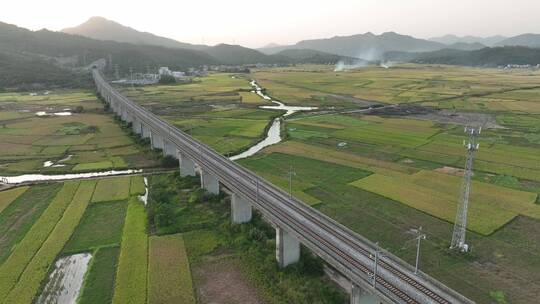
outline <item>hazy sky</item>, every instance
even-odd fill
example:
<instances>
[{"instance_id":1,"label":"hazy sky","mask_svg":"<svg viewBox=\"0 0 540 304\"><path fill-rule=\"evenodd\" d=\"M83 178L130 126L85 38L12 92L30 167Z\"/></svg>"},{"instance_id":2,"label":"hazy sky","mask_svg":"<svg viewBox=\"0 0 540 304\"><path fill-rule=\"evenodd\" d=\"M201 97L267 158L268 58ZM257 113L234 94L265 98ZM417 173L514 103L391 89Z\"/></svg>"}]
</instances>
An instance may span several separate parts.
<instances>
[{"instance_id":1,"label":"hazy sky","mask_svg":"<svg viewBox=\"0 0 540 304\"><path fill-rule=\"evenodd\" d=\"M494 34L513 35L529 32L540 32L540 0L334 0L328 1L306 0L267 0L263 1L225 0L175 0L148 1L102 0L83 1L77 0L2 0L0 21L11 23L34 30L44 28L55 30L78 25L92 16L102 16L137 29L186 42L212 44L223 42L240 44L250 47L257 47L273 42L284 44L294 43L302 39L331 37L337 35L350 35L369 31L378 34L388 30L423 38L448 34L489 36Z\"/></svg>"}]
</instances>

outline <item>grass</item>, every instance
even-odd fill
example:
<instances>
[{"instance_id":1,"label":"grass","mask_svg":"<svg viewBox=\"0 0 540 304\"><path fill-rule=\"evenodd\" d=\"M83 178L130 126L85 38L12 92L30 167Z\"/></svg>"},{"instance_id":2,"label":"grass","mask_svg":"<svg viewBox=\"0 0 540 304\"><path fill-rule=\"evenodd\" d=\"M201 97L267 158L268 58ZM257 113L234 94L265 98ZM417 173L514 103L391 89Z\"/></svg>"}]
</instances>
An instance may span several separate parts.
<instances>
[{"instance_id":1,"label":"grass","mask_svg":"<svg viewBox=\"0 0 540 304\"><path fill-rule=\"evenodd\" d=\"M450 222L454 221L457 207L458 197L461 182L461 178L431 171L422 171L408 177L394 178L376 174L352 183L355 186L381 195L403 203L417 209ZM506 188L480 182L472 181L468 221L468 229L486 235L492 233L521 213L540 218L540 206L535 205L536 194Z\"/></svg>"},{"instance_id":2,"label":"grass","mask_svg":"<svg viewBox=\"0 0 540 304\"><path fill-rule=\"evenodd\" d=\"M115 246L116 247L103 247L96 250L93 257L88 271L85 277L84 284L78 302L80 304L111 303L113 295L116 270L119 252L119 247Z\"/></svg>"},{"instance_id":3,"label":"grass","mask_svg":"<svg viewBox=\"0 0 540 304\"><path fill-rule=\"evenodd\" d=\"M280 153L273 153L266 156L250 159L240 161L241 164L261 174L266 179L287 192L289 191L289 170L293 168L294 174L292 179L293 195L304 202L310 205L315 205L321 202L306 193L307 189L329 182L336 183L347 183L366 176L370 173L361 170L336 164L331 164L316 160L304 157L287 155Z\"/></svg>"},{"instance_id":4,"label":"grass","mask_svg":"<svg viewBox=\"0 0 540 304\"><path fill-rule=\"evenodd\" d=\"M138 201L134 196L129 201L122 238L120 254L115 283L114 295L112 303L127 304L146 303L147 297L146 288L147 290L148 240L146 233L146 219L144 205Z\"/></svg>"},{"instance_id":5,"label":"grass","mask_svg":"<svg viewBox=\"0 0 540 304\"><path fill-rule=\"evenodd\" d=\"M16 283L28 264L41 247L44 242L45 242L71 202L79 186L79 182L66 182L54 199L28 232L26 236L16 247L4 264L0 265L0 298L5 298L10 290Z\"/></svg>"},{"instance_id":6,"label":"grass","mask_svg":"<svg viewBox=\"0 0 540 304\"><path fill-rule=\"evenodd\" d=\"M295 141L287 141L281 144L270 146L263 151L266 153L274 153L274 152L286 154L293 156L301 156L326 162L360 169L377 173L392 175L396 173L412 173L418 171L418 170L405 165L358 155L353 153L350 153L346 150L338 150L304 143Z\"/></svg>"},{"instance_id":7,"label":"grass","mask_svg":"<svg viewBox=\"0 0 540 304\"><path fill-rule=\"evenodd\" d=\"M0 213L11 203L18 197L25 192L28 188L27 186L22 186L24 187L19 187L12 189L10 189L0 192Z\"/></svg>"},{"instance_id":8,"label":"grass","mask_svg":"<svg viewBox=\"0 0 540 304\"><path fill-rule=\"evenodd\" d=\"M183 238L181 234L161 236L149 237L148 293L148 304L183 303L187 304L196 303L193 286L189 262L187 256Z\"/></svg>"},{"instance_id":9,"label":"grass","mask_svg":"<svg viewBox=\"0 0 540 304\"><path fill-rule=\"evenodd\" d=\"M140 176L135 176L131 178L130 190L130 194L133 195L144 195L144 194L146 190L146 186L144 181L144 177Z\"/></svg>"},{"instance_id":10,"label":"grass","mask_svg":"<svg viewBox=\"0 0 540 304\"><path fill-rule=\"evenodd\" d=\"M131 177L120 177L105 179L101 179L98 183L93 197L92 198L92 203L98 202L124 200L128 198L130 194Z\"/></svg>"},{"instance_id":11,"label":"grass","mask_svg":"<svg viewBox=\"0 0 540 304\"><path fill-rule=\"evenodd\" d=\"M185 242L186 250L188 253L191 261L198 262L202 256L212 253L215 249L219 247L219 240L217 235L215 231L209 230L193 230L182 234Z\"/></svg>"},{"instance_id":12,"label":"grass","mask_svg":"<svg viewBox=\"0 0 540 304\"><path fill-rule=\"evenodd\" d=\"M82 181L70 204L64 212L62 217L39 249L28 264L14 286L9 293L4 299L4 303L30 303L36 295L42 281L45 277L49 268L68 240L79 223L89 202L95 187L95 181Z\"/></svg>"},{"instance_id":13,"label":"grass","mask_svg":"<svg viewBox=\"0 0 540 304\"><path fill-rule=\"evenodd\" d=\"M10 204L0 215L0 235L3 235L0 239L0 265L5 261L11 253L14 246L22 240L38 218L39 218L56 194L57 191L61 188L61 184L45 184L31 187Z\"/></svg>"},{"instance_id":14,"label":"grass","mask_svg":"<svg viewBox=\"0 0 540 304\"><path fill-rule=\"evenodd\" d=\"M114 167L111 161L99 161L101 162L96 162L80 164L76 165L73 169L73 171L90 171L101 170L110 168Z\"/></svg>"},{"instance_id":15,"label":"grass","mask_svg":"<svg viewBox=\"0 0 540 304\"><path fill-rule=\"evenodd\" d=\"M70 240L66 245L63 251L65 254L69 254L96 249L100 247L119 246L121 240L127 206L127 201L112 201L108 202L90 204L85 213L81 221Z\"/></svg>"}]
</instances>

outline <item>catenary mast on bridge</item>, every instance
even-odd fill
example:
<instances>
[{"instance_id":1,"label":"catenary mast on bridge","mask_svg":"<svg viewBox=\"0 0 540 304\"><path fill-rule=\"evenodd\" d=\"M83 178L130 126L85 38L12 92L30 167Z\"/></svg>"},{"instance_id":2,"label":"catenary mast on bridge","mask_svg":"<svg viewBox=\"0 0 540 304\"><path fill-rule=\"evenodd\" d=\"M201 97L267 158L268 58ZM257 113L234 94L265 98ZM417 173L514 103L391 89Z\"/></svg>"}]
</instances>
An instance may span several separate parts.
<instances>
[{"instance_id":1,"label":"catenary mast on bridge","mask_svg":"<svg viewBox=\"0 0 540 304\"><path fill-rule=\"evenodd\" d=\"M477 137L481 132L481 127L477 128L471 127L465 127L464 131L468 136L468 141L463 143L467 151L464 175L461 187L460 198L458 205L454 228L450 248L453 249L459 249L464 252L468 252L468 245L465 243L466 239L466 232L468 208L471 184L472 170L472 165L475 151L479 149L479 143L477 143Z\"/></svg>"}]
</instances>

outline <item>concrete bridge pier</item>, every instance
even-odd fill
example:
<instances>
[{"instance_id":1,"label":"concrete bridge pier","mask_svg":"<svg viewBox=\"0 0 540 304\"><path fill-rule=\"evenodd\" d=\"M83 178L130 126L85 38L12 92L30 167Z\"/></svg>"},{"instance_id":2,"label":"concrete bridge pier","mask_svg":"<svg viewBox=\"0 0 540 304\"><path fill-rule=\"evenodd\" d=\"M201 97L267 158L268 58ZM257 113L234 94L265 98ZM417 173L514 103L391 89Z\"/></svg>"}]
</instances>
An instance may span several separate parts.
<instances>
[{"instance_id":1,"label":"concrete bridge pier","mask_svg":"<svg viewBox=\"0 0 540 304\"><path fill-rule=\"evenodd\" d=\"M245 199L241 196L233 192L231 199L231 219L233 224L238 224L245 223L250 221L252 217L252 207L250 203Z\"/></svg>"},{"instance_id":2,"label":"concrete bridge pier","mask_svg":"<svg viewBox=\"0 0 540 304\"><path fill-rule=\"evenodd\" d=\"M141 122L141 133L143 138L150 138L151 140L151 133L152 133L150 129L143 124Z\"/></svg>"},{"instance_id":3,"label":"concrete bridge pier","mask_svg":"<svg viewBox=\"0 0 540 304\"><path fill-rule=\"evenodd\" d=\"M276 231L276 257L279 267L283 268L291 264L298 262L300 258L300 243L295 237L291 235L285 230L277 226Z\"/></svg>"},{"instance_id":4,"label":"concrete bridge pier","mask_svg":"<svg viewBox=\"0 0 540 304\"><path fill-rule=\"evenodd\" d=\"M137 134L142 134L142 125L141 123L137 118L133 117L132 126L133 132Z\"/></svg>"},{"instance_id":5,"label":"concrete bridge pier","mask_svg":"<svg viewBox=\"0 0 540 304\"><path fill-rule=\"evenodd\" d=\"M163 150L163 140L164 140L161 136L156 134L152 132L151 133L151 144L152 148L158 148Z\"/></svg>"},{"instance_id":6,"label":"concrete bridge pier","mask_svg":"<svg viewBox=\"0 0 540 304\"><path fill-rule=\"evenodd\" d=\"M126 110L126 122L129 123L133 123L133 119L134 119L130 112Z\"/></svg>"},{"instance_id":7,"label":"concrete bridge pier","mask_svg":"<svg viewBox=\"0 0 540 304\"><path fill-rule=\"evenodd\" d=\"M207 191L208 192L212 194L218 195L220 190L219 187L219 181L217 177L207 171L206 171L201 168L200 173L201 183L201 187Z\"/></svg>"},{"instance_id":8,"label":"concrete bridge pier","mask_svg":"<svg viewBox=\"0 0 540 304\"><path fill-rule=\"evenodd\" d=\"M169 140L165 139L163 141L163 155L166 156L171 156L177 159L178 159L176 148Z\"/></svg>"},{"instance_id":9,"label":"concrete bridge pier","mask_svg":"<svg viewBox=\"0 0 540 304\"><path fill-rule=\"evenodd\" d=\"M350 303L353 304L381 304L383 303L378 297L367 292L357 285L353 283L351 287L350 298Z\"/></svg>"},{"instance_id":10,"label":"concrete bridge pier","mask_svg":"<svg viewBox=\"0 0 540 304\"><path fill-rule=\"evenodd\" d=\"M120 114L122 121L128 122L127 121L127 111L125 106L121 106L120 109Z\"/></svg>"},{"instance_id":11,"label":"concrete bridge pier","mask_svg":"<svg viewBox=\"0 0 540 304\"><path fill-rule=\"evenodd\" d=\"M178 155L180 170L180 175L181 177L192 176L196 176L195 164L194 161L184 154L179 152Z\"/></svg>"}]
</instances>

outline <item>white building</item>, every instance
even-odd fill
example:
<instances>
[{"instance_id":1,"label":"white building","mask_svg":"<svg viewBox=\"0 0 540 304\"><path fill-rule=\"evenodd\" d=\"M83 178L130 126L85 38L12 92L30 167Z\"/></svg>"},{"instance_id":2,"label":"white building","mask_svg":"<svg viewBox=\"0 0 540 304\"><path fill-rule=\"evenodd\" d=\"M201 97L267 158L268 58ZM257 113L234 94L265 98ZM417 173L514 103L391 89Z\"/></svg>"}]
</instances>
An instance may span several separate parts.
<instances>
[{"instance_id":1,"label":"white building","mask_svg":"<svg viewBox=\"0 0 540 304\"><path fill-rule=\"evenodd\" d=\"M173 77L178 78L183 78L185 77L185 73L180 71L173 71L172 74Z\"/></svg>"},{"instance_id":2,"label":"white building","mask_svg":"<svg viewBox=\"0 0 540 304\"><path fill-rule=\"evenodd\" d=\"M168 67L160 67L159 70L159 75L170 75L168 76L172 75L172 73L169 69Z\"/></svg>"}]
</instances>

